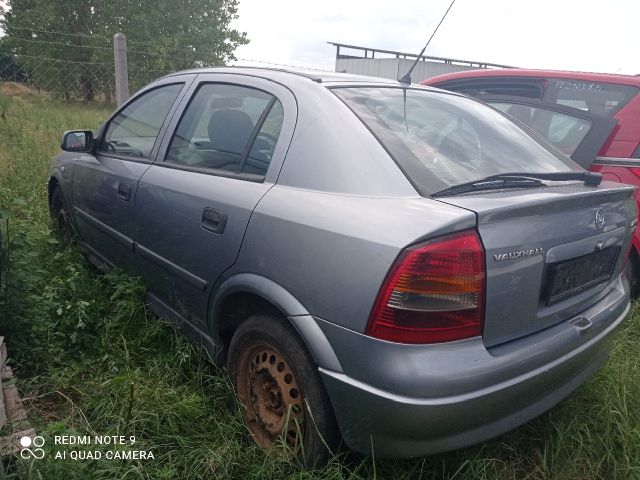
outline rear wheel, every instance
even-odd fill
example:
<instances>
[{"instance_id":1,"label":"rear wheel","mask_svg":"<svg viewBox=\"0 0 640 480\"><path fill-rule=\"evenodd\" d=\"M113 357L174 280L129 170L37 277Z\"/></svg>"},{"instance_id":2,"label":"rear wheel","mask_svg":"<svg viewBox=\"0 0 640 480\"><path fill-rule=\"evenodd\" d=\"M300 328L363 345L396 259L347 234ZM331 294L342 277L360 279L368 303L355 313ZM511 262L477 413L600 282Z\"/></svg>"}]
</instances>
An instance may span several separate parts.
<instances>
[{"instance_id":1,"label":"rear wheel","mask_svg":"<svg viewBox=\"0 0 640 480\"><path fill-rule=\"evenodd\" d=\"M228 369L239 400L244 422L256 443L271 454L298 459L307 465L325 462L339 439L338 431L331 407L314 362L299 337L286 320L270 314L255 314L239 326L232 339L228 359Z\"/></svg>"},{"instance_id":2,"label":"rear wheel","mask_svg":"<svg viewBox=\"0 0 640 480\"><path fill-rule=\"evenodd\" d=\"M70 214L60 187L56 186L52 194L51 201L51 214L55 231L58 237L65 241L71 241L74 237L74 230L70 218Z\"/></svg>"}]
</instances>

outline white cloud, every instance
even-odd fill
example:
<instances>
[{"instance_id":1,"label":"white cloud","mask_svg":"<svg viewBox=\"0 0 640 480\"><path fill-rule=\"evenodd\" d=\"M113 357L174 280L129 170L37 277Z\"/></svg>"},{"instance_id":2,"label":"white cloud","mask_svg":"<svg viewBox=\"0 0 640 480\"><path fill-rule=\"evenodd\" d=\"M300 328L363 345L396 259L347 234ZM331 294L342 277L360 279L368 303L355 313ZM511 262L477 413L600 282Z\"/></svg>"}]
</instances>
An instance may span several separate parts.
<instances>
[{"instance_id":1,"label":"white cloud","mask_svg":"<svg viewBox=\"0 0 640 480\"><path fill-rule=\"evenodd\" d=\"M611 0L606 3L570 0L509 1L505 0L457 0L454 6L426 52L430 55L527 67L595 71L617 73L640 73L640 56L636 53L638 19L640 15L640 3L636 0ZM449 0L408 0L396 3L377 0L360 1L334 0L311 2L288 0L240 0L239 11L240 18L234 23L235 27L248 33L251 44L237 48L236 57L299 66L333 70L335 50L327 41L418 53L437 24L449 4Z\"/></svg>"}]
</instances>

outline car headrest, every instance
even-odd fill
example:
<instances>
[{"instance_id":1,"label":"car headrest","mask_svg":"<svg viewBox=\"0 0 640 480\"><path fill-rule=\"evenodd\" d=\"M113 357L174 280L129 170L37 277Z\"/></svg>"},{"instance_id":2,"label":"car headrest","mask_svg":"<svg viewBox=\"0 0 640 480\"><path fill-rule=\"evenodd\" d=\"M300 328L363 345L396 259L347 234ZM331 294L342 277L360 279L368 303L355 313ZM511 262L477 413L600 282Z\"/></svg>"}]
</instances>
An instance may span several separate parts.
<instances>
[{"instance_id":1,"label":"car headrest","mask_svg":"<svg viewBox=\"0 0 640 480\"><path fill-rule=\"evenodd\" d=\"M216 149L242 154L254 128L254 125L250 117L242 111L229 109L215 111L211 117L208 126L208 132L209 138Z\"/></svg>"},{"instance_id":2,"label":"car headrest","mask_svg":"<svg viewBox=\"0 0 640 480\"><path fill-rule=\"evenodd\" d=\"M531 117L531 108L524 105L514 104L508 108L507 113L514 118L525 124L529 124Z\"/></svg>"}]
</instances>

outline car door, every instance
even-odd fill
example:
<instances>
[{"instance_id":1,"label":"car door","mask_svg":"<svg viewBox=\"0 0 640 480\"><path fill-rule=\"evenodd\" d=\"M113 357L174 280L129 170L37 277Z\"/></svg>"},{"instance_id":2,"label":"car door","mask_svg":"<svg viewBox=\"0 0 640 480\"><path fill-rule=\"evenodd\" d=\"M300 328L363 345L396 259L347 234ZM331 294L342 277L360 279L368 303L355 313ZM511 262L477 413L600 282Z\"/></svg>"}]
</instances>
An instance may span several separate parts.
<instances>
[{"instance_id":1,"label":"car door","mask_svg":"<svg viewBox=\"0 0 640 480\"><path fill-rule=\"evenodd\" d=\"M139 179L150 166L158 147L157 139L172 109L177 107L177 100L181 93L196 75L176 77L156 84L137 95L116 112L97 134L95 155L82 155L74 167L73 186L74 211L77 227L85 245L111 264L129 268L135 264L133 249L133 206Z\"/></svg>"},{"instance_id":2,"label":"car door","mask_svg":"<svg viewBox=\"0 0 640 480\"><path fill-rule=\"evenodd\" d=\"M515 119L531 128L587 170L594 161L598 153L610 136L618 122L613 118L595 114L579 109L554 103L519 97L482 95L477 98L512 116Z\"/></svg>"},{"instance_id":3,"label":"car door","mask_svg":"<svg viewBox=\"0 0 640 480\"><path fill-rule=\"evenodd\" d=\"M182 102L163 139L156 162L142 175L136 196L134 218L137 261L142 275L153 295L191 323L202 325L206 323L209 296L217 278L235 262L252 212L259 201L275 182L293 133L297 113L295 99L289 90L273 82L255 77L230 74L201 74Z\"/></svg>"}]
</instances>

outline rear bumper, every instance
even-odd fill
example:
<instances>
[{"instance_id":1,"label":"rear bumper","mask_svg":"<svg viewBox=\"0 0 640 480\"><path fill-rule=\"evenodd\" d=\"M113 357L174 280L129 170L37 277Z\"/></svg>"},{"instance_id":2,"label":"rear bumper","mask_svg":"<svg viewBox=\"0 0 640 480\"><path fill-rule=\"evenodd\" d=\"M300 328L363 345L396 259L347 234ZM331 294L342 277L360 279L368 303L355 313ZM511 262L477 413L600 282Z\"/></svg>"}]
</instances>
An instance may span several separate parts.
<instances>
[{"instance_id":1,"label":"rear bumper","mask_svg":"<svg viewBox=\"0 0 640 480\"><path fill-rule=\"evenodd\" d=\"M517 341L487 350L478 339L448 345L446 355L442 353L441 346L423 346L422 361L416 362L416 347L369 340L383 345L379 352L351 349L351 354L365 357L370 369L380 369L376 383L359 380L353 368L358 362L343 361L343 355L338 351L344 374L321 368L320 372L330 397L344 438L349 447L362 453L375 452L378 456L402 458L426 455L461 448L496 436L516 427L541 414L559 402L596 372L607 359L614 333L629 310L628 288L626 282L619 278L616 286L606 297L582 314L592 323L588 329L580 329L571 323L573 319ZM407 358L382 353L394 350ZM431 356L429 350L436 350L438 357ZM412 392L425 392L417 396ZM395 389L385 388L393 384ZM394 378L385 378L390 373Z\"/></svg>"}]
</instances>

